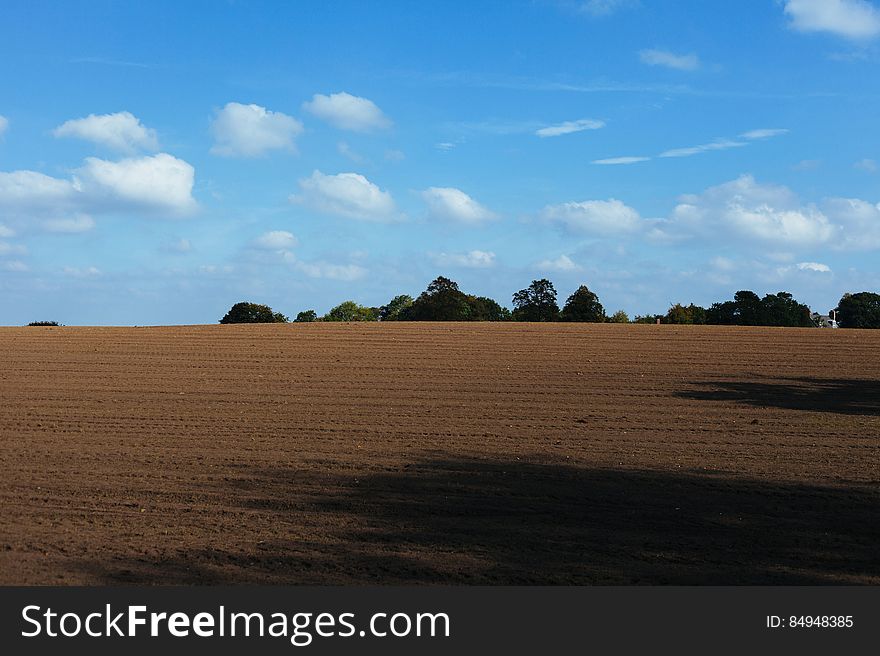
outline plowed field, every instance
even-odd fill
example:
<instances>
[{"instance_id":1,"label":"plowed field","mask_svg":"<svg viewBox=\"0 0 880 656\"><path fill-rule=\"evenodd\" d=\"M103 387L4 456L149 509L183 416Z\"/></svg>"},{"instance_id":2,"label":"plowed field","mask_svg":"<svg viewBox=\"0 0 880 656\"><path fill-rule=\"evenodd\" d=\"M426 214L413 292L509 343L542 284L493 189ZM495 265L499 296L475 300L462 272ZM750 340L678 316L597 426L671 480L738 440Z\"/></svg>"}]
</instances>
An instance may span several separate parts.
<instances>
[{"instance_id":1,"label":"plowed field","mask_svg":"<svg viewBox=\"0 0 880 656\"><path fill-rule=\"evenodd\" d=\"M880 331L609 325L456 324L373 323L147 328L0 328L0 584L157 583L771 584L880 583Z\"/></svg>"}]
</instances>

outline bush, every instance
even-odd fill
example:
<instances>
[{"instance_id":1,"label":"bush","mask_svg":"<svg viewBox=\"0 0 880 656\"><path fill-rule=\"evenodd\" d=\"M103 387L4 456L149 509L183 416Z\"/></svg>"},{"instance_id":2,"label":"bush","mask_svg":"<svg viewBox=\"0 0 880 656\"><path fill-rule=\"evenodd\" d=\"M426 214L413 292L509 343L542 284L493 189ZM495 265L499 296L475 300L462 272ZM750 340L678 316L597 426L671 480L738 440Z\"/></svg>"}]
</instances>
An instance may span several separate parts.
<instances>
[{"instance_id":1,"label":"bush","mask_svg":"<svg viewBox=\"0 0 880 656\"><path fill-rule=\"evenodd\" d=\"M687 306L678 303L671 306L665 317L665 323L673 324L702 325L706 323L707 319L707 311L702 307L691 304Z\"/></svg>"},{"instance_id":2,"label":"bush","mask_svg":"<svg viewBox=\"0 0 880 656\"><path fill-rule=\"evenodd\" d=\"M299 312L293 322L313 322L318 319L317 314L315 310L308 310Z\"/></svg>"},{"instance_id":3,"label":"bush","mask_svg":"<svg viewBox=\"0 0 880 656\"><path fill-rule=\"evenodd\" d=\"M269 306L247 302L241 302L235 304L220 321L221 324L256 323L288 323L288 318L280 313L274 312Z\"/></svg>"},{"instance_id":4,"label":"bush","mask_svg":"<svg viewBox=\"0 0 880 656\"><path fill-rule=\"evenodd\" d=\"M56 327L62 325L55 321L38 321L27 324L29 326Z\"/></svg>"},{"instance_id":5,"label":"bush","mask_svg":"<svg viewBox=\"0 0 880 656\"><path fill-rule=\"evenodd\" d=\"M607 321L611 323L629 323L630 320L626 312L622 310L618 310L609 317Z\"/></svg>"}]
</instances>

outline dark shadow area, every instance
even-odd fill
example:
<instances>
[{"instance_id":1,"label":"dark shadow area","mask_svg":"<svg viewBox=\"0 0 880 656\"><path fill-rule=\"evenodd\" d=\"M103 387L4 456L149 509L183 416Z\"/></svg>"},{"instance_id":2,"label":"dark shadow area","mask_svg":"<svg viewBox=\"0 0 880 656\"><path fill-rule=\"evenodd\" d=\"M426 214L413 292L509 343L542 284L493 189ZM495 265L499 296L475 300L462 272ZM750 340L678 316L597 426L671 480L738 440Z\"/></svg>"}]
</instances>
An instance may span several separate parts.
<instances>
[{"instance_id":1,"label":"dark shadow area","mask_svg":"<svg viewBox=\"0 0 880 656\"><path fill-rule=\"evenodd\" d=\"M255 522L269 523L290 539L278 539L247 548L205 549L194 536L191 549L174 551L161 557L88 563L88 569L106 583L169 584L269 583L382 584L828 584L876 582L880 571L880 493L869 487L839 488L789 484L688 473L583 469L558 465L459 459L438 459L410 465L400 470L355 477L324 476L293 469L254 472L226 489L226 506L248 509Z\"/></svg>"},{"instance_id":2,"label":"dark shadow area","mask_svg":"<svg viewBox=\"0 0 880 656\"><path fill-rule=\"evenodd\" d=\"M719 381L699 381L691 384L705 388L695 391L683 391L675 394L680 398L726 402L735 402L760 407L774 407L788 409L860 415L880 415L880 380L799 378L785 378L773 382Z\"/></svg>"}]
</instances>

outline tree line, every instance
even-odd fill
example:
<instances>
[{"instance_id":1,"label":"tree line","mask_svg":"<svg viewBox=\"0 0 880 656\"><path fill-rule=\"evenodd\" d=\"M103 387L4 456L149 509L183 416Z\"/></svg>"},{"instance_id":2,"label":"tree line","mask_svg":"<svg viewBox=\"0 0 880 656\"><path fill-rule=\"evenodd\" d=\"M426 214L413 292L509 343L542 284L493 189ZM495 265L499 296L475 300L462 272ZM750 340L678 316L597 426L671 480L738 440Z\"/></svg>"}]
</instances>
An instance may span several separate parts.
<instances>
[{"instance_id":1,"label":"tree line","mask_svg":"<svg viewBox=\"0 0 880 656\"><path fill-rule=\"evenodd\" d=\"M788 291L766 295L762 298L752 291L745 290L737 292L732 300L717 302L706 308L692 304L686 306L676 302L665 314L636 316L632 321L622 309L608 316L597 295L585 285L578 286L560 309L554 284L547 279L533 280L529 286L513 294L511 310L491 298L467 294L461 291L457 283L441 275L430 283L425 291L416 298L406 295L395 296L385 305L377 307L362 306L351 300L344 301L322 316L310 309L299 312L292 322L409 321L484 321L658 323L705 325L772 326L809 327L818 325L807 305L798 302ZM848 328L880 328L880 294L861 292L854 294L844 294L835 310L840 326ZM288 323L289 318L265 305L248 302L235 303L220 321L221 324L246 323Z\"/></svg>"}]
</instances>

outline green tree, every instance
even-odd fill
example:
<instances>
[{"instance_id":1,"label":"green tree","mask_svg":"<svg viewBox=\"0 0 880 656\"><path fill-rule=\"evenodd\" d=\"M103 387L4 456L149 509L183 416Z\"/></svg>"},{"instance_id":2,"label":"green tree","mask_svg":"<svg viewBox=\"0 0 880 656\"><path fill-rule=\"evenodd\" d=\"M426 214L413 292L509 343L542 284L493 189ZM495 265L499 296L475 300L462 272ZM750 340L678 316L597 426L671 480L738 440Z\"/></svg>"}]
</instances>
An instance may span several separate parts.
<instances>
[{"instance_id":1,"label":"green tree","mask_svg":"<svg viewBox=\"0 0 880 656\"><path fill-rule=\"evenodd\" d=\"M529 287L515 293L512 298L514 309L511 315L515 321L544 322L557 321L559 317L559 308L557 302L557 293L552 283L546 279L533 280Z\"/></svg>"},{"instance_id":2,"label":"green tree","mask_svg":"<svg viewBox=\"0 0 880 656\"><path fill-rule=\"evenodd\" d=\"M313 322L317 320L317 313L311 309L309 310L299 312L293 322Z\"/></svg>"},{"instance_id":3,"label":"green tree","mask_svg":"<svg viewBox=\"0 0 880 656\"><path fill-rule=\"evenodd\" d=\"M727 301L713 303L706 313L706 323L713 325L737 325L737 320L736 303L733 301Z\"/></svg>"},{"instance_id":4,"label":"green tree","mask_svg":"<svg viewBox=\"0 0 880 656\"><path fill-rule=\"evenodd\" d=\"M655 314L653 315L636 315L632 322L636 324L655 324L664 320L664 315Z\"/></svg>"},{"instance_id":5,"label":"green tree","mask_svg":"<svg viewBox=\"0 0 880 656\"><path fill-rule=\"evenodd\" d=\"M743 290L737 292L734 296L736 323L742 326L755 326L762 325L762 317L764 309L762 305L760 297L752 291Z\"/></svg>"},{"instance_id":6,"label":"green tree","mask_svg":"<svg viewBox=\"0 0 880 656\"><path fill-rule=\"evenodd\" d=\"M562 321L579 322L602 322L606 319L604 309L597 296L594 292L590 291L587 286L581 285L567 300L561 312L560 317Z\"/></svg>"},{"instance_id":7,"label":"green tree","mask_svg":"<svg viewBox=\"0 0 880 656\"><path fill-rule=\"evenodd\" d=\"M399 295L390 300L389 303L381 307L379 311L378 316L381 321L395 321L401 319L401 313L405 313L406 310L413 305L414 299L408 295Z\"/></svg>"},{"instance_id":8,"label":"green tree","mask_svg":"<svg viewBox=\"0 0 880 656\"><path fill-rule=\"evenodd\" d=\"M285 323L289 320L283 314L274 312L269 306L247 302L239 302L232 306L231 308L220 321L221 324L254 323Z\"/></svg>"},{"instance_id":9,"label":"green tree","mask_svg":"<svg viewBox=\"0 0 880 656\"><path fill-rule=\"evenodd\" d=\"M618 310L611 315L608 319L608 322L613 323L629 323L630 320L626 312L622 310Z\"/></svg>"},{"instance_id":10,"label":"green tree","mask_svg":"<svg viewBox=\"0 0 880 656\"><path fill-rule=\"evenodd\" d=\"M460 291L458 284L447 278L440 276L429 284L427 288L411 305L400 312L398 316L400 320L431 321L470 321L471 308L467 295Z\"/></svg>"},{"instance_id":11,"label":"green tree","mask_svg":"<svg viewBox=\"0 0 880 656\"><path fill-rule=\"evenodd\" d=\"M510 312L507 308L503 307L494 300L487 297L474 296L468 295L467 300L470 307L469 320L474 321L505 321L510 319Z\"/></svg>"},{"instance_id":12,"label":"green tree","mask_svg":"<svg viewBox=\"0 0 880 656\"><path fill-rule=\"evenodd\" d=\"M679 303L677 303L671 306L665 317L664 322L672 324L701 325L706 323L707 319L707 311L702 307L692 304L685 306Z\"/></svg>"},{"instance_id":13,"label":"green tree","mask_svg":"<svg viewBox=\"0 0 880 656\"><path fill-rule=\"evenodd\" d=\"M880 295L869 292L860 292L853 294L844 294L839 303L837 308L839 325L843 328L880 328Z\"/></svg>"},{"instance_id":14,"label":"green tree","mask_svg":"<svg viewBox=\"0 0 880 656\"><path fill-rule=\"evenodd\" d=\"M760 325L773 326L802 327L810 327L814 325L810 315L810 311L807 306L796 301L789 292L779 292L778 293L765 295L761 302L761 308Z\"/></svg>"},{"instance_id":15,"label":"green tree","mask_svg":"<svg viewBox=\"0 0 880 656\"><path fill-rule=\"evenodd\" d=\"M377 317L372 308L362 306L353 301L349 300L341 303L332 309L323 317L323 321L336 322L376 321Z\"/></svg>"}]
</instances>

